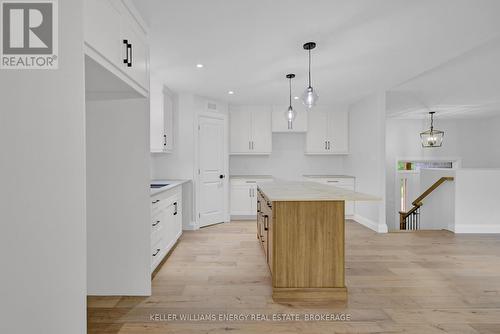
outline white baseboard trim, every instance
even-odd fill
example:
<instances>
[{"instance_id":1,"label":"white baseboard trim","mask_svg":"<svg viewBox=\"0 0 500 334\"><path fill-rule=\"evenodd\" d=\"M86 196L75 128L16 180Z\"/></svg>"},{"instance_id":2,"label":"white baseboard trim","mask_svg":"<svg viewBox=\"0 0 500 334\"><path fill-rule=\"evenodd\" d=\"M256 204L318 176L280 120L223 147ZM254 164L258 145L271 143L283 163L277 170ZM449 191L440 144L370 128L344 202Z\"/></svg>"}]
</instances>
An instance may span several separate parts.
<instances>
[{"instance_id":1,"label":"white baseboard trim","mask_svg":"<svg viewBox=\"0 0 500 334\"><path fill-rule=\"evenodd\" d=\"M200 228L197 225L197 223L193 221L194 222L190 222L188 226L184 226L183 224L183 230L190 231L197 230Z\"/></svg>"},{"instance_id":2,"label":"white baseboard trim","mask_svg":"<svg viewBox=\"0 0 500 334\"><path fill-rule=\"evenodd\" d=\"M387 225L385 223L381 224L380 224L365 217L355 214L353 218L353 220L362 225L378 233L387 233L388 231Z\"/></svg>"},{"instance_id":3,"label":"white baseboard trim","mask_svg":"<svg viewBox=\"0 0 500 334\"><path fill-rule=\"evenodd\" d=\"M455 225L454 230L455 233L460 234L496 234L500 233L500 225L494 224L465 224L463 225Z\"/></svg>"}]
</instances>

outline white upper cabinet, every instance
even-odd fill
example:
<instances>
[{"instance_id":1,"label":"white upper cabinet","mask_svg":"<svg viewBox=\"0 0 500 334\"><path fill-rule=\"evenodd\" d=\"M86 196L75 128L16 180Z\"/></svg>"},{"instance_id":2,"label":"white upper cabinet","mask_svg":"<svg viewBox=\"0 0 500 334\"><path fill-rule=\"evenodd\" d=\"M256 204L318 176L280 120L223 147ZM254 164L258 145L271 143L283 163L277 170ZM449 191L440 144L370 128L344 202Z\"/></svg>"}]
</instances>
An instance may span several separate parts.
<instances>
[{"instance_id":1,"label":"white upper cabinet","mask_svg":"<svg viewBox=\"0 0 500 334\"><path fill-rule=\"evenodd\" d=\"M85 10L84 26L85 52L86 56L91 58L93 62L86 61L86 66L90 67L96 63L108 71L91 70L91 73L100 73L101 77L90 81L95 82L94 90L108 93L108 98L133 97L141 96L147 98L149 89L149 47L145 27L135 9L129 3L122 0L86 0L84 4ZM110 74L114 75L117 79L105 77Z\"/></svg>"},{"instance_id":2,"label":"white upper cabinet","mask_svg":"<svg viewBox=\"0 0 500 334\"><path fill-rule=\"evenodd\" d=\"M148 47L147 37L142 29L130 14L127 12L121 16L121 39L123 43L123 67L127 75L131 78L143 88L148 90L149 86L149 70Z\"/></svg>"},{"instance_id":3,"label":"white upper cabinet","mask_svg":"<svg viewBox=\"0 0 500 334\"><path fill-rule=\"evenodd\" d=\"M307 132L307 112L301 109L294 108L297 112L296 119L293 121L291 129L289 129L287 120L285 117L285 112L288 107L286 106L278 107L274 106L272 114L272 132L284 133L295 132Z\"/></svg>"},{"instance_id":4,"label":"white upper cabinet","mask_svg":"<svg viewBox=\"0 0 500 334\"><path fill-rule=\"evenodd\" d=\"M272 150L272 146L271 109L262 107L238 107L238 110L232 110L230 114L230 153L235 155L254 154L270 154Z\"/></svg>"},{"instance_id":5,"label":"white upper cabinet","mask_svg":"<svg viewBox=\"0 0 500 334\"><path fill-rule=\"evenodd\" d=\"M308 112L308 127L306 139L306 154L349 154L348 137L349 133L348 128L348 114L346 111L334 112L325 111L312 109L312 110Z\"/></svg>"},{"instance_id":6,"label":"white upper cabinet","mask_svg":"<svg viewBox=\"0 0 500 334\"><path fill-rule=\"evenodd\" d=\"M150 147L151 153L171 153L173 149L174 112L176 96L166 87L156 80L151 80L150 99Z\"/></svg>"}]
</instances>

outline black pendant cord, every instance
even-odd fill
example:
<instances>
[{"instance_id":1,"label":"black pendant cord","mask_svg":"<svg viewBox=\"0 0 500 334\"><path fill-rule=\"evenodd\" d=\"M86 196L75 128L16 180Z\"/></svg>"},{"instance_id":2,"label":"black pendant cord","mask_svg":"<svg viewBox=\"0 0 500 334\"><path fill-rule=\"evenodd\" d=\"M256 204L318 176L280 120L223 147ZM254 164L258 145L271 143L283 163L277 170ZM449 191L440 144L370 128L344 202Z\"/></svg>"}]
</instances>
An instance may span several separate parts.
<instances>
[{"instance_id":1,"label":"black pendant cord","mask_svg":"<svg viewBox=\"0 0 500 334\"><path fill-rule=\"evenodd\" d=\"M308 50L309 56L309 70L308 74L309 82L309 87L311 87L311 49Z\"/></svg>"},{"instance_id":2,"label":"black pendant cord","mask_svg":"<svg viewBox=\"0 0 500 334\"><path fill-rule=\"evenodd\" d=\"M289 81L289 105L291 108L292 104L291 91L291 82L292 78L290 78Z\"/></svg>"}]
</instances>

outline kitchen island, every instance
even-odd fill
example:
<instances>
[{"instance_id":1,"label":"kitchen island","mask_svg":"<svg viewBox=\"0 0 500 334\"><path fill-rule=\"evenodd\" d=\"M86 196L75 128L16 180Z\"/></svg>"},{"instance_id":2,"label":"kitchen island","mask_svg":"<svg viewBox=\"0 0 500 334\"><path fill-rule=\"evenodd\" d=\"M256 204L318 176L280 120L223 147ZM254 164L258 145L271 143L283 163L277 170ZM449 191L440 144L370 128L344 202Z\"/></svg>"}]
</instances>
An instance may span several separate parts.
<instances>
[{"instance_id":1,"label":"kitchen island","mask_svg":"<svg viewBox=\"0 0 500 334\"><path fill-rule=\"evenodd\" d=\"M274 182L258 184L257 221L257 237L261 243L272 275L273 299L278 302L305 301L342 301L347 299L347 290L345 283L344 224L345 226L344 211L345 201L376 201L380 198L348 190L311 182L291 182L278 181Z\"/></svg>"}]
</instances>

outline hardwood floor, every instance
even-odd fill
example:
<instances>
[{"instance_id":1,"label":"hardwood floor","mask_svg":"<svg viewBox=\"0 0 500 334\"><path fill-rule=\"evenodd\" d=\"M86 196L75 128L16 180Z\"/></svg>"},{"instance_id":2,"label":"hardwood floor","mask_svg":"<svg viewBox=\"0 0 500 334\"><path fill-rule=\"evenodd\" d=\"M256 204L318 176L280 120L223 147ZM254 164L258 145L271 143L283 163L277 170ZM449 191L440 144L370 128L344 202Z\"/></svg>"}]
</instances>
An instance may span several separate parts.
<instances>
[{"instance_id":1,"label":"hardwood floor","mask_svg":"<svg viewBox=\"0 0 500 334\"><path fill-rule=\"evenodd\" d=\"M88 297L88 333L223 333L415 333L422 334L445 333L500 333L500 235L457 235L444 231L378 234L350 220L346 225L346 281L348 288L348 302L341 304L277 304L271 300L271 279L262 250L256 238L256 222L235 222L205 228L198 231L184 233L179 244L153 280L153 295L149 297ZM151 320L151 316L183 315L184 314L214 316L221 314L281 314L299 314L300 321L213 321ZM351 321L304 321L304 314L333 314L350 314Z\"/></svg>"}]
</instances>

